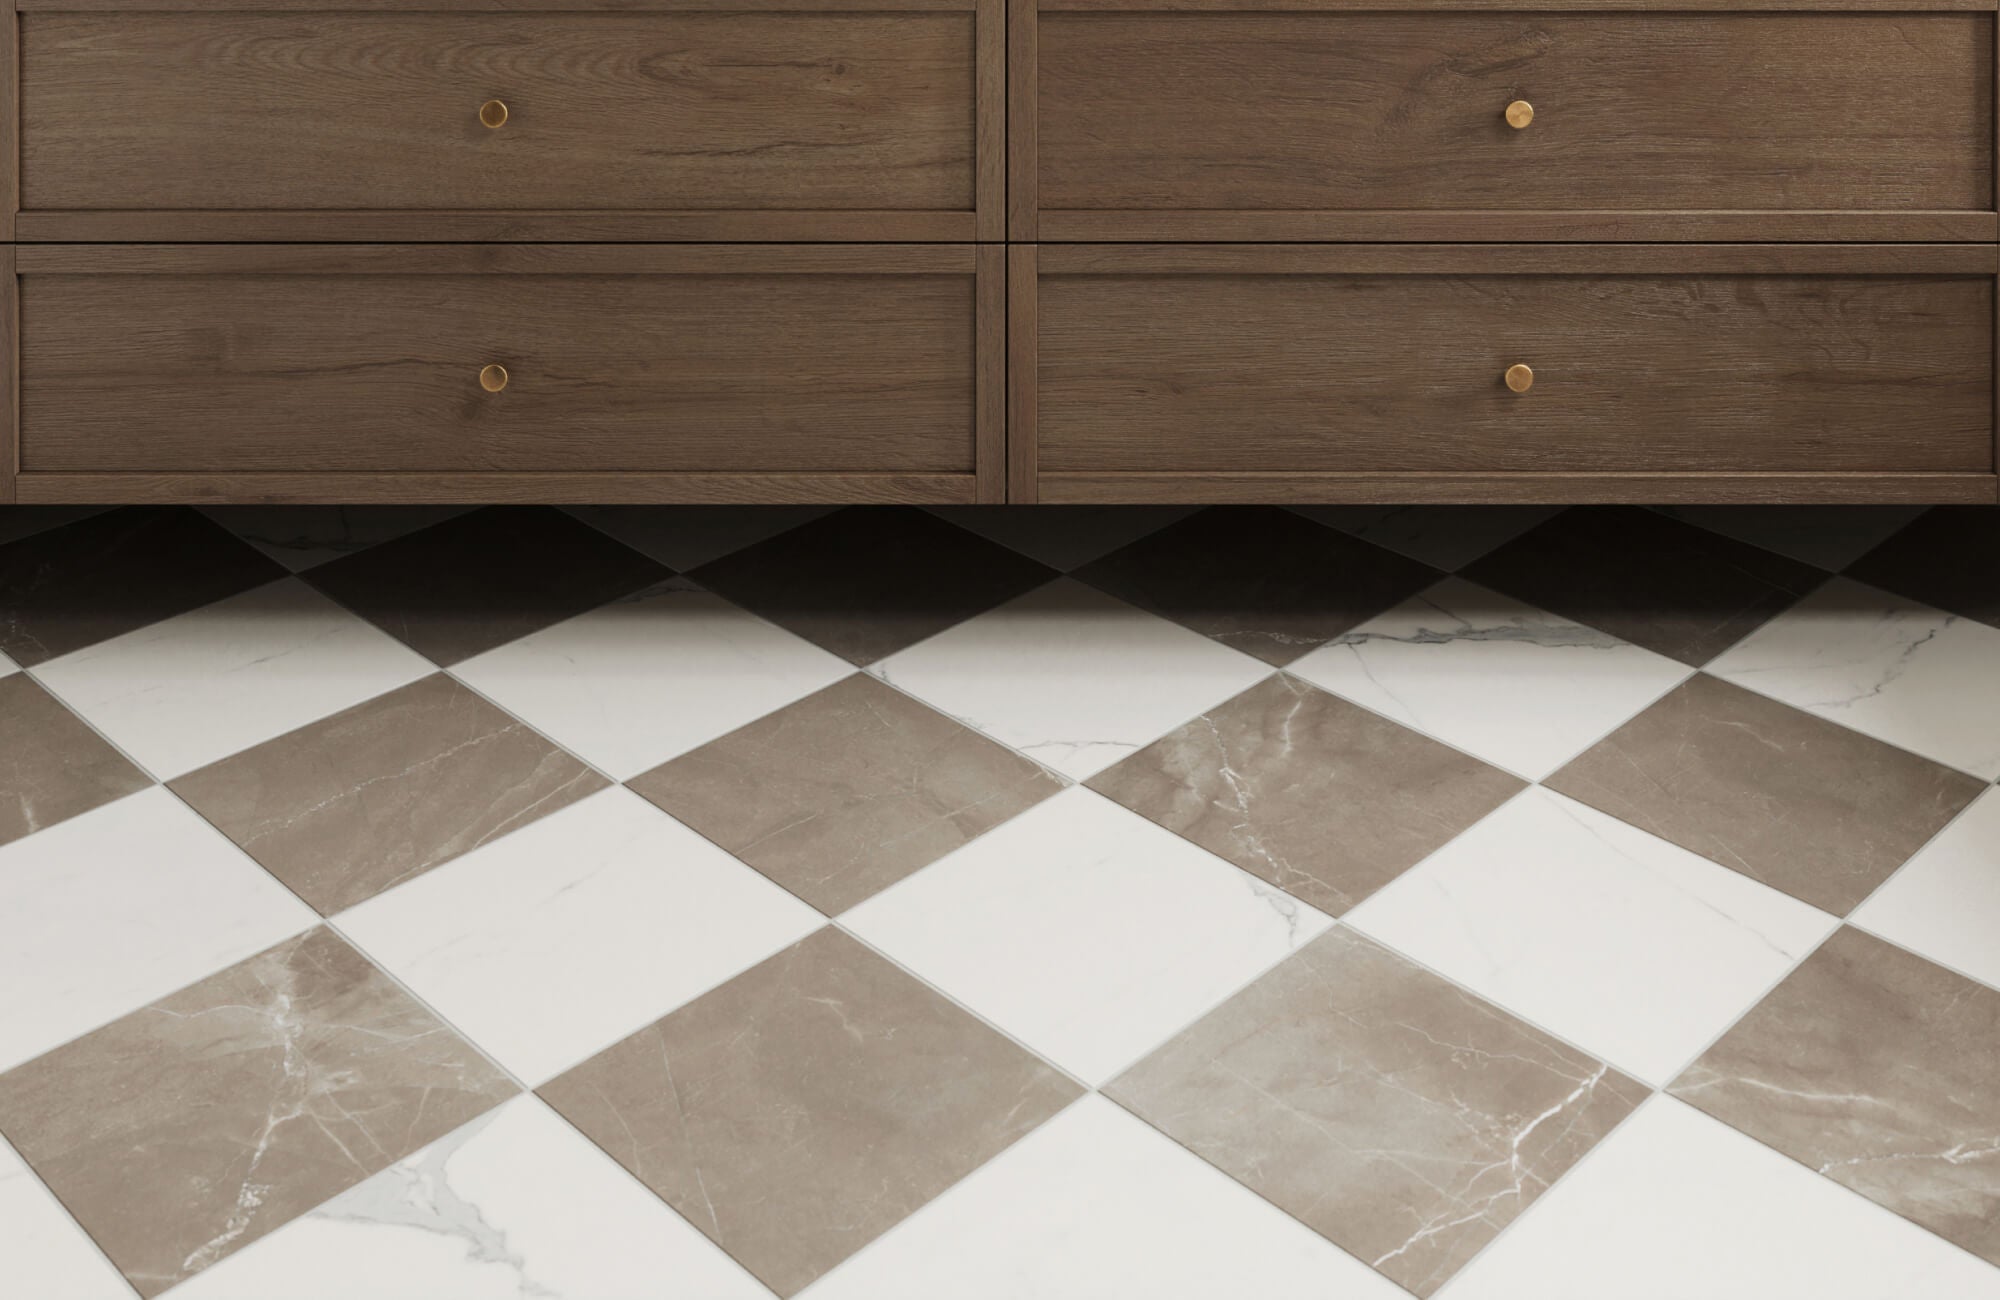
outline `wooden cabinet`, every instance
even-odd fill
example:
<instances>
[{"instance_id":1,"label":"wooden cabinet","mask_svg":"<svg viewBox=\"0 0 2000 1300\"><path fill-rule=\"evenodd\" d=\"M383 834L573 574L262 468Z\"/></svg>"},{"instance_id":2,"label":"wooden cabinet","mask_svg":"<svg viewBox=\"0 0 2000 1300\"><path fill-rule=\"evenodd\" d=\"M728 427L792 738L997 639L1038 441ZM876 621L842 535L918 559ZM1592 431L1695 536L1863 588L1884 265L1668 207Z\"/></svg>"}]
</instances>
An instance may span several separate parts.
<instances>
[{"instance_id":1,"label":"wooden cabinet","mask_svg":"<svg viewBox=\"0 0 2000 1300\"><path fill-rule=\"evenodd\" d=\"M1999 0L834 0L16 0L0 37L0 374L0 501L1994 501Z\"/></svg>"},{"instance_id":2,"label":"wooden cabinet","mask_svg":"<svg viewBox=\"0 0 2000 1300\"><path fill-rule=\"evenodd\" d=\"M1111 246L1016 250L1014 498L1044 501L1424 499L1991 499L1994 457L1995 255L1992 247L1354 246Z\"/></svg>"},{"instance_id":3,"label":"wooden cabinet","mask_svg":"<svg viewBox=\"0 0 2000 1300\"><path fill-rule=\"evenodd\" d=\"M998 494L1000 466L1000 249L942 248L701 246L330 246L38 247L19 252L21 482L53 489L167 492L190 499L285 499L333 493L534 496L538 483L620 499L652 492L688 499L972 500Z\"/></svg>"},{"instance_id":4,"label":"wooden cabinet","mask_svg":"<svg viewBox=\"0 0 2000 1300\"><path fill-rule=\"evenodd\" d=\"M1039 189L1039 239L1406 239L1745 238L1992 239L1994 232L1995 16L1984 12L1358 12L1332 6L1302 13L1093 8L1040 14L1033 116L1038 142L1020 180Z\"/></svg>"}]
</instances>

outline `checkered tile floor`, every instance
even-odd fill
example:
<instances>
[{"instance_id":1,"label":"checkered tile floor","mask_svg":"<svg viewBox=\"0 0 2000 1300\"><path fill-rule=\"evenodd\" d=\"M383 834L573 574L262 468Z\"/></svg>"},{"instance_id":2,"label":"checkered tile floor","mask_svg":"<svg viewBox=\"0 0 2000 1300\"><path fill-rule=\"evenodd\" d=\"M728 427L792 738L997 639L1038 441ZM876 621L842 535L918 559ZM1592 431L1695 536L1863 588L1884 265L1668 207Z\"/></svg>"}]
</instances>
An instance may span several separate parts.
<instances>
[{"instance_id":1,"label":"checkered tile floor","mask_svg":"<svg viewBox=\"0 0 2000 1300\"><path fill-rule=\"evenodd\" d=\"M2000 510L1638 510L141 509L0 514L0 1291L36 1300L560 1297L569 1300L1445 1297L1449 1300L2000 1296Z\"/></svg>"}]
</instances>

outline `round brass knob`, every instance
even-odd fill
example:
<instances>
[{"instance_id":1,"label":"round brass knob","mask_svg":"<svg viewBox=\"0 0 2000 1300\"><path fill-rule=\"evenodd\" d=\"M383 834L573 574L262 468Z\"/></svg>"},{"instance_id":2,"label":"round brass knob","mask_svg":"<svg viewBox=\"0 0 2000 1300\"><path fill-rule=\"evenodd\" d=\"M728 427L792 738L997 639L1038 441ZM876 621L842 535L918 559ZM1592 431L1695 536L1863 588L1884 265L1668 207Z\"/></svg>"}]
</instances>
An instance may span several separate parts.
<instances>
[{"instance_id":1,"label":"round brass knob","mask_svg":"<svg viewBox=\"0 0 2000 1300\"><path fill-rule=\"evenodd\" d=\"M503 101L493 99L481 104L478 113L480 122L490 129L501 128L509 119L509 109Z\"/></svg>"},{"instance_id":2,"label":"round brass knob","mask_svg":"<svg viewBox=\"0 0 2000 1300\"><path fill-rule=\"evenodd\" d=\"M1508 124L1516 130L1525 128L1534 120L1534 107L1526 100L1514 100L1505 107L1504 116Z\"/></svg>"},{"instance_id":3,"label":"round brass knob","mask_svg":"<svg viewBox=\"0 0 2000 1300\"><path fill-rule=\"evenodd\" d=\"M1534 381L1534 373L1528 365L1518 363L1508 367L1503 376L1506 386L1515 393L1525 393L1531 388Z\"/></svg>"},{"instance_id":4,"label":"round brass knob","mask_svg":"<svg viewBox=\"0 0 2000 1300\"><path fill-rule=\"evenodd\" d=\"M505 388L509 380L509 373L502 365L490 364L482 368L479 374L479 383L486 392L496 393Z\"/></svg>"}]
</instances>

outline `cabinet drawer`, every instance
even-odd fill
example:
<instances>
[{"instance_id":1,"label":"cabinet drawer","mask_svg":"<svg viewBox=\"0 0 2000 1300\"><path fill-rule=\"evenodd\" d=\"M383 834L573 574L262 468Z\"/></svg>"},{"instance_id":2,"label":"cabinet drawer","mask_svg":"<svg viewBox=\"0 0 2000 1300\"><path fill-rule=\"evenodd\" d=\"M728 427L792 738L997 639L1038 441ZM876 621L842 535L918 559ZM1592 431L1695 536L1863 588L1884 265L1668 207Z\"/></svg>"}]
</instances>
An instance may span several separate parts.
<instances>
[{"instance_id":1,"label":"cabinet drawer","mask_svg":"<svg viewBox=\"0 0 2000 1300\"><path fill-rule=\"evenodd\" d=\"M1711 479L1721 476L1971 476L1964 485L1991 500L1994 465L1994 249L1714 248L1495 245L1466 248L1416 246L1336 249L1043 247L1035 303L1014 364L1034 355L1033 437L1043 500L1130 483L1155 496L1179 486L1193 499L1256 490L1312 496L1311 478L1428 477L1543 479L1560 496L1560 476ZM1514 391L1503 377L1516 364L1532 372L1526 391Z\"/></svg>"},{"instance_id":2,"label":"cabinet drawer","mask_svg":"<svg viewBox=\"0 0 2000 1300\"><path fill-rule=\"evenodd\" d=\"M1046 238L1138 237L1297 238L1621 238L1651 228L1696 238L1747 238L1755 214L1805 214L1769 237L1954 238L1993 238L1995 17L1989 12L1595 12L1053 12L1039 14L1036 182ZM1510 125L1507 109L1517 103L1533 109L1524 126Z\"/></svg>"},{"instance_id":3,"label":"cabinet drawer","mask_svg":"<svg viewBox=\"0 0 2000 1300\"><path fill-rule=\"evenodd\" d=\"M704 238L914 238L971 240L978 198L982 20L970 2L938 12L788 12L781 3L751 10L704 12L31 12L22 16L20 67L22 194L27 236L177 237L197 212L216 230L252 231L251 216L296 213L291 229L334 238L407 237L516 238L568 216L579 237L675 237L675 222ZM988 40L989 93L999 92L998 47ZM508 214L476 225L465 216Z\"/></svg>"},{"instance_id":4,"label":"cabinet drawer","mask_svg":"<svg viewBox=\"0 0 2000 1300\"><path fill-rule=\"evenodd\" d=\"M274 475L337 485L342 475L437 476L456 495L480 492L480 475L772 475L771 491L798 496L782 478L815 480L829 497L850 475L894 480L899 495L971 500L987 443L999 437L995 380L1000 342L998 249L520 246L481 249L459 246L22 248L19 252L21 486L68 475L244 476Z\"/></svg>"}]
</instances>

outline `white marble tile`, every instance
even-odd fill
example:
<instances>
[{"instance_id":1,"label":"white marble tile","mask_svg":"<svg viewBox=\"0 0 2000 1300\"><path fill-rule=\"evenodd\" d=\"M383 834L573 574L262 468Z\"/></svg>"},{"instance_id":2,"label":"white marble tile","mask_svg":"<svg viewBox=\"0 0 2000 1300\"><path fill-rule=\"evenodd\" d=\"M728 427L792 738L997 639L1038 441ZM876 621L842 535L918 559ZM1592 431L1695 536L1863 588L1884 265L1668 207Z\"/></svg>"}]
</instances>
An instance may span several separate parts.
<instances>
[{"instance_id":1,"label":"white marble tile","mask_svg":"<svg viewBox=\"0 0 2000 1300\"><path fill-rule=\"evenodd\" d=\"M1441 569L1455 571L1559 512L1557 507L1519 506L1322 506L1294 507L1297 513Z\"/></svg>"},{"instance_id":2,"label":"white marble tile","mask_svg":"<svg viewBox=\"0 0 2000 1300\"><path fill-rule=\"evenodd\" d=\"M1109 1078L1329 926L1327 916L1087 789L1072 787L845 913L840 924L1053 1062L1093 1085Z\"/></svg>"},{"instance_id":3,"label":"white marble tile","mask_svg":"<svg viewBox=\"0 0 2000 1300\"><path fill-rule=\"evenodd\" d=\"M1350 912L1347 923L1648 1082L1662 1086L1833 930L1836 918L1556 793L1532 787Z\"/></svg>"},{"instance_id":4,"label":"white marble tile","mask_svg":"<svg viewBox=\"0 0 2000 1300\"><path fill-rule=\"evenodd\" d=\"M1121 1296L1156 1300L1408 1300L1405 1292L1289 1216L1109 1101L1089 1094L802 1292L798 1300L1105 1300Z\"/></svg>"},{"instance_id":5,"label":"white marble tile","mask_svg":"<svg viewBox=\"0 0 2000 1300\"><path fill-rule=\"evenodd\" d=\"M770 1292L534 1096L522 1096L432 1144L175 1288L171 1300L656 1300L771 1300Z\"/></svg>"},{"instance_id":6,"label":"white marble tile","mask_svg":"<svg viewBox=\"0 0 2000 1300\"><path fill-rule=\"evenodd\" d=\"M32 670L40 681L156 777L165 781L434 672L429 661L296 579L287 578L63 656Z\"/></svg>"},{"instance_id":7,"label":"white marble tile","mask_svg":"<svg viewBox=\"0 0 2000 1300\"><path fill-rule=\"evenodd\" d=\"M19 666L3 653L0 653L0 678L19 672Z\"/></svg>"},{"instance_id":8,"label":"white marble tile","mask_svg":"<svg viewBox=\"0 0 2000 1300\"><path fill-rule=\"evenodd\" d=\"M1031 509L992 505L932 507L933 514L1057 569L1069 571L1193 513L1194 507L1152 506L1037 506Z\"/></svg>"},{"instance_id":9,"label":"white marble tile","mask_svg":"<svg viewBox=\"0 0 2000 1300\"><path fill-rule=\"evenodd\" d=\"M1066 776L1083 780L1269 674L1270 667L1212 640L1069 579L1060 579L884 660L870 671Z\"/></svg>"},{"instance_id":10,"label":"white marble tile","mask_svg":"<svg viewBox=\"0 0 2000 1300\"><path fill-rule=\"evenodd\" d=\"M674 581L610 604L465 661L450 670L456 676L616 779L624 780L823 687L853 671L848 663L712 594Z\"/></svg>"},{"instance_id":11,"label":"white marble tile","mask_svg":"<svg viewBox=\"0 0 2000 1300\"><path fill-rule=\"evenodd\" d=\"M1992 782L2000 774L2000 629L1967 620L1845 578L1837 578L1709 664L1707 672Z\"/></svg>"},{"instance_id":12,"label":"white marble tile","mask_svg":"<svg viewBox=\"0 0 2000 1300\"><path fill-rule=\"evenodd\" d=\"M472 507L425 505L342 506L310 505L238 505L206 508L203 512L227 530L296 573L462 514Z\"/></svg>"},{"instance_id":13,"label":"white marble tile","mask_svg":"<svg viewBox=\"0 0 2000 1300\"><path fill-rule=\"evenodd\" d=\"M660 506L616 505L565 507L567 513L677 571L686 571L832 512L831 506Z\"/></svg>"},{"instance_id":14,"label":"white marble tile","mask_svg":"<svg viewBox=\"0 0 2000 1300\"><path fill-rule=\"evenodd\" d=\"M0 991L0 1067L3 1071L312 926L319 917L166 789L154 786L0 848Z\"/></svg>"},{"instance_id":15,"label":"white marble tile","mask_svg":"<svg viewBox=\"0 0 2000 1300\"><path fill-rule=\"evenodd\" d=\"M1545 776L1643 710L1692 671L1671 659L1453 577L1303 657L1289 671L1365 707L1534 781Z\"/></svg>"},{"instance_id":16,"label":"white marble tile","mask_svg":"<svg viewBox=\"0 0 2000 1300\"><path fill-rule=\"evenodd\" d=\"M2000 1297L2000 1271L1878 1205L1672 1098L1656 1095L1607 1138L1437 1295L1436 1300L1839 1300L1992 1300Z\"/></svg>"},{"instance_id":17,"label":"white marble tile","mask_svg":"<svg viewBox=\"0 0 2000 1300\"><path fill-rule=\"evenodd\" d=\"M5 1141L0 1139L0 1293L28 1300L132 1300L136 1294L62 1206Z\"/></svg>"},{"instance_id":18,"label":"white marble tile","mask_svg":"<svg viewBox=\"0 0 2000 1300\"><path fill-rule=\"evenodd\" d=\"M1828 570L1838 570L1846 567L1924 512L1925 507L1869 506L1781 506L1666 506L1654 508L1674 518Z\"/></svg>"},{"instance_id":19,"label":"white marble tile","mask_svg":"<svg viewBox=\"0 0 2000 1300\"><path fill-rule=\"evenodd\" d=\"M2000 789L1989 789L1849 916L1850 923L2000 989Z\"/></svg>"},{"instance_id":20,"label":"white marble tile","mask_svg":"<svg viewBox=\"0 0 2000 1300\"><path fill-rule=\"evenodd\" d=\"M819 913L626 789L608 789L339 914L339 928L488 1053L533 1087L822 926Z\"/></svg>"}]
</instances>

